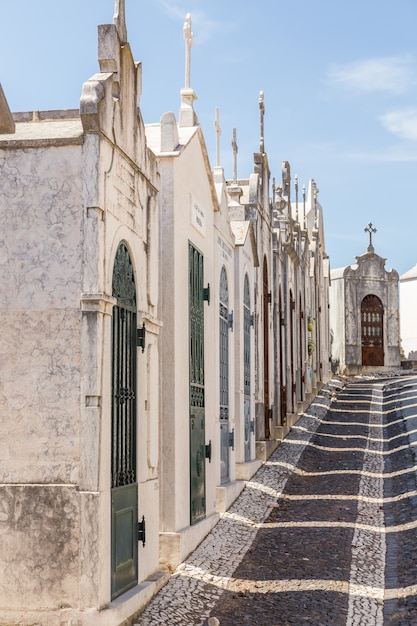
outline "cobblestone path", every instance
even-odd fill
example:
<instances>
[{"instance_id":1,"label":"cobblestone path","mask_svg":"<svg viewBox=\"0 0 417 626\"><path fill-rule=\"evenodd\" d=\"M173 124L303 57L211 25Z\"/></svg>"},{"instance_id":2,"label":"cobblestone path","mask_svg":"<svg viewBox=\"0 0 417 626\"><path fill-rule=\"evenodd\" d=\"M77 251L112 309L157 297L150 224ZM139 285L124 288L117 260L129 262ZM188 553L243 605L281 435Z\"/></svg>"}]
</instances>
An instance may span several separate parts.
<instances>
[{"instance_id":1,"label":"cobblestone path","mask_svg":"<svg viewBox=\"0 0 417 626\"><path fill-rule=\"evenodd\" d=\"M417 626L417 488L416 484L417 408L417 377L393 375L385 377L334 379L322 391L282 444L246 486L241 495L195 552L178 569L137 620L139 626L204 626L218 623L222 626L301 626L308 623L317 626Z\"/></svg>"}]
</instances>

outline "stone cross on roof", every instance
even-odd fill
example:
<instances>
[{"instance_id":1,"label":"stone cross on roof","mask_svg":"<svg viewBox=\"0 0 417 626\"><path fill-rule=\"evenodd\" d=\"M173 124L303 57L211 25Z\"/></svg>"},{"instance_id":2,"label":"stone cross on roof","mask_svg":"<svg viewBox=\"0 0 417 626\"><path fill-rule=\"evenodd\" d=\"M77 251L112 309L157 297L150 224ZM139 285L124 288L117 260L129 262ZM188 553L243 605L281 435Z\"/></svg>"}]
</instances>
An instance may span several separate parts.
<instances>
[{"instance_id":1,"label":"stone cross on roof","mask_svg":"<svg viewBox=\"0 0 417 626\"><path fill-rule=\"evenodd\" d=\"M264 116L265 112L264 99L264 93L265 92L261 91L259 97L260 119L260 149L261 153L264 153Z\"/></svg>"},{"instance_id":2,"label":"stone cross on roof","mask_svg":"<svg viewBox=\"0 0 417 626\"><path fill-rule=\"evenodd\" d=\"M372 223L369 223L367 227L364 228L364 232L368 232L369 234L369 242L368 251L373 253L374 249L372 242L372 234L377 232L377 229L373 227Z\"/></svg>"},{"instance_id":3,"label":"stone cross on roof","mask_svg":"<svg viewBox=\"0 0 417 626\"><path fill-rule=\"evenodd\" d=\"M298 200L298 195L299 187L298 180L298 176L296 173L295 177L294 181L295 181L295 194L296 214L296 222L299 222Z\"/></svg>"},{"instance_id":4,"label":"stone cross on roof","mask_svg":"<svg viewBox=\"0 0 417 626\"><path fill-rule=\"evenodd\" d=\"M214 125L216 133L216 166L219 167L220 165L220 141L221 129L220 125L219 108L216 108L216 117L215 115Z\"/></svg>"},{"instance_id":5,"label":"stone cross on roof","mask_svg":"<svg viewBox=\"0 0 417 626\"><path fill-rule=\"evenodd\" d=\"M113 22L116 26L119 37L122 44L127 44L127 32L125 16L125 0L115 0L115 9L114 13Z\"/></svg>"},{"instance_id":6,"label":"stone cross on roof","mask_svg":"<svg viewBox=\"0 0 417 626\"><path fill-rule=\"evenodd\" d=\"M234 184L237 184L237 161L238 147L236 139L236 128L234 128L233 131L232 145L233 153L233 180Z\"/></svg>"},{"instance_id":7,"label":"stone cross on roof","mask_svg":"<svg viewBox=\"0 0 417 626\"><path fill-rule=\"evenodd\" d=\"M191 16L188 12L183 28L183 31L186 44L186 53L185 76L185 88L188 89L190 88L190 71L191 53L191 49L193 45L193 33L191 29Z\"/></svg>"}]
</instances>

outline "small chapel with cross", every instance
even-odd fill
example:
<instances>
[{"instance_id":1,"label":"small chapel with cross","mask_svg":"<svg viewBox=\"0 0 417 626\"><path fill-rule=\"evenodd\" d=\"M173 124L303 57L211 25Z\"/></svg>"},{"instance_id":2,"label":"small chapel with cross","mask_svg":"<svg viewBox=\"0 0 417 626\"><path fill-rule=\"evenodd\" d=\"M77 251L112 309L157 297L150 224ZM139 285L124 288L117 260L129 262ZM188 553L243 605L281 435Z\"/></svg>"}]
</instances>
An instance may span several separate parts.
<instances>
[{"instance_id":1,"label":"small chapel with cross","mask_svg":"<svg viewBox=\"0 0 417 626\"><path fill-rule=\"evenodd\" d=\"M371 222L363 229L370 239L365 254L356 257L356 264L332 270L330 292L331 365L334 373L354 374L370 370L383 370L400 368L399 296L399 276L395 269L385 270L386 259L376 254L373 243L373 236L378 231Z\"/></svg>"}]
</instances>

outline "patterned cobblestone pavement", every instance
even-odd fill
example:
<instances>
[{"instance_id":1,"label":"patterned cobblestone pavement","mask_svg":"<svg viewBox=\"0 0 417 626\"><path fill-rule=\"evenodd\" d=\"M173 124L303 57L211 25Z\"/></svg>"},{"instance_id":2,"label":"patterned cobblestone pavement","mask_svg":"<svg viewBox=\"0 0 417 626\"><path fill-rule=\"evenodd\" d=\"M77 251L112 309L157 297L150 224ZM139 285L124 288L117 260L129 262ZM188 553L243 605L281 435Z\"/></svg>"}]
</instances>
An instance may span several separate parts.
<instances>
[{"instance_id":1,"label":"patterned cobblestone pavement","mask_svg":"<svg viewBox=\"0 0 417 626\"><path fill-rule=\"evenodd\" d=\"M417 406L417 377L393 374L389 376L332 380L322 391L282 444L251 480L237 500L195 552L182 564L137 620L138 626L230 626L234 625L281 626L312 624L319 626L417 626L417 488L416 484Z\"/></svg>"}]
</instances>

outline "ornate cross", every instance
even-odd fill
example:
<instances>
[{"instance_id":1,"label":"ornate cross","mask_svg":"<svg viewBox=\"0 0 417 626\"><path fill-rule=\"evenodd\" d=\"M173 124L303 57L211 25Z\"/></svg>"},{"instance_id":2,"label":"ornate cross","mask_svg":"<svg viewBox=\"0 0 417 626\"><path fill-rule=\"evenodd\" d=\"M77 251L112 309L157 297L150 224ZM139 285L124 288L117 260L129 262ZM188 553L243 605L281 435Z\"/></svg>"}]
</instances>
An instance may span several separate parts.
<instances>
[{"instance_id":1,"label":"ornate cross","mask_svg":"<svg viewBox=\"0 0 417 626\"><path fill-rule=\"evenodd\" d=\"M191 16L188 12L183 28L183 31L186 44L186 56L185 79L185 88L188 89L190 88L190 69L191 49L193 45L193 34L191 28Z\"/></svg>"},{"instance_id":2,"label":"ornate cross","mask_svg":"<svg viewBox=\"0 0 417 626\"><path fill-rule=\"evenodd\" d=\"M364 228L364 232L368 232L369 234L369 242L368 251L373 251L374 249L372 243L372 234L377 232L377 229L373 227L372 223L369 223L367 227Z\"/></svg>"},{"instance_id":3,"label":"ornate cross","mask_svg":"<svg viewBox=\"0 0 417 626\"><path fill-rule=\"evenodd\" d=\"M298 176L296 173L295 178L295 187L296 205L296 221L298 224L299 220L298 201L298 192L299 188L298 183Z\"/></svg>"},{"instance_id":4,"label":"ornate cross","mask_svg":"<svg viewBox=\"0 0 417 626\"><path fill-rule=\"evenodd\" d=\"M219 167L220 165L220 141L221 129L220 125L219 108L216 108L216 115L214 123L214 125L216 133L216 166Z\"/></svg>"},{"instance_id":5,"label":"ornate cross","mask_svg":"<svg viewBox=\"0 0 417 626\"><path fill-rule=\"evenodd\" d=\"M236 128L234 128L233 131L232 147L233 151L233 181L236 185L237 183L237 158L238 148L236 140Z\"/></svg>"},{"instance_id":6,"label":"ornate cross","mask_svg":"<svg viewBox=\"0 0 417 626\"><path fill-rule=\"evenodd\" d=\"M125 17L125 0L115 0L115 9L114 13L113 22L116 26L120 39L123 44L127 43L127 33Z\"/></svg>"},{"instance_id":7,"label":"ornate cross","mask_svg":"<svg viewBox=\"0 0 417 626\"><path fill-rule=\"evenodd\" d=\"M261 153L264 153L264 116L265 112L264 99L264 93L265 92L261 91L259 97L260 119L260 129L261 133L260 140L260 149Z\"/></svg>"}]
</instances>

